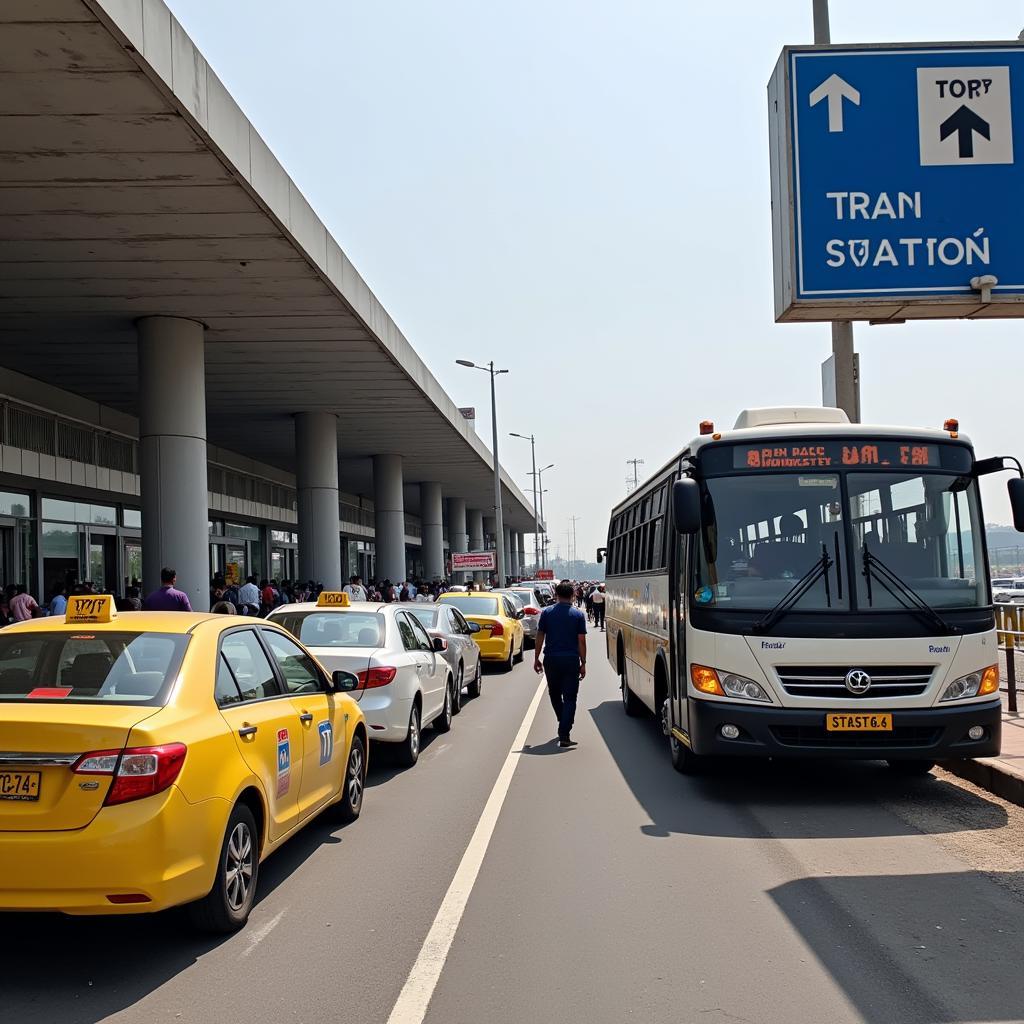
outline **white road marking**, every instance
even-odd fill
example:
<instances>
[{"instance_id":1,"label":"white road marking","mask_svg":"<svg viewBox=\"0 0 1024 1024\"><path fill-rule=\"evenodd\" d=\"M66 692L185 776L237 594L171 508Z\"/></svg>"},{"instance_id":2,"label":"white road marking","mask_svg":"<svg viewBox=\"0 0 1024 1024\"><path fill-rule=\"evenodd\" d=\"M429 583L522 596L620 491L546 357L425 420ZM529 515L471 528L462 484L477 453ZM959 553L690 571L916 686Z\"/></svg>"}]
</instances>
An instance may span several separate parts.
<instances>
[{"instance_id":1,"label":"white road marking","mask_svg":"<svg viewBox=\"0 0 1024 1024\"><path fill-rule=\"evenodd\" d=\"M422 1024L441 974L491 838L546 685L542 677L491 792L472 836L416 960L388 1020L388 1024Z\"/></svg>"},{"instance_id":2,"label":"white road marking","mask_svg":"<svg viewBox=\"0 0 1024 1024\"><path fill-rule=\"evenodd\" d=\"M281 910L274 918L259 928L249 933L248 937L249 943L247 947L240 955L241 959L249 956L260 942L262 942L279 923L285 914L285 910Z\"/></svg>"}]
</instances>

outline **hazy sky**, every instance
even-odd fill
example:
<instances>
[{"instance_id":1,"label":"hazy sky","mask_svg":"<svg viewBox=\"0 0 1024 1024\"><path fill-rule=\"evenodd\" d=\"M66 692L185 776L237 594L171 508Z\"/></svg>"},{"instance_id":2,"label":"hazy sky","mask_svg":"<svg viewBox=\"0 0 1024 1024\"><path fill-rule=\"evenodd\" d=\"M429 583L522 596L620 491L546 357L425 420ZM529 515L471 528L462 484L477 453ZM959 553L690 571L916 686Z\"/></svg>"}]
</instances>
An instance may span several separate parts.
<instances>
[{"instance_id":1,"label":"hazy sky","mask_svg":"<svg viewBox=\"0 0 1024 1024\"><path fill-rule=\"evenodd\" d=\"M429 367L459 405L476 405L480 434L491 441L486 376L454 366L455 358L495 359L511 371L498 385L502 462L529 492L530 447L507 432L537 433L539 464L553 463L544 504L553 540L564 550L569 516L577 514L578 549L590 557L604 537L610 507L625 494L626 459L641 457L652 472L683 446L704 417L728 428L745 406L820 403L820 363L830 353L829 326L773 324L766 85L783 44L811 42L811 0L706 4L685 0L519 0L515 4L471 0L169 0L172 9ZM938 426L957 415L981 455L1021 452L1021 323L955 321L857 328L864 422ZM966 3L949 0L832 0L834 42L1016 39L1024 24L1024 9L1017 0ZM987 520L1009 521L1003 479L985 486Z\"/></svg>"}]
</instances>

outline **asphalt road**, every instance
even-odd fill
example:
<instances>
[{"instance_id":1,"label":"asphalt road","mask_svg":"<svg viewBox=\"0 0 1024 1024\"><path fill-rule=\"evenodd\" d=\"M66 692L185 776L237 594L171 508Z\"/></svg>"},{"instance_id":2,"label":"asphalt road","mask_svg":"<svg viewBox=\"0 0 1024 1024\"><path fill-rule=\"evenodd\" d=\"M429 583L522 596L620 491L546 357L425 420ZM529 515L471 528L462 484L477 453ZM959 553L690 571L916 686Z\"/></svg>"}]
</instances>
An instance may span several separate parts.
<instances>
[{"instance_id":1,"label":"asphalt road","mask_svg":"<svg viewBox=\"0 0 1024 1024\"><path fill-rule=\"evenodd\" d=\"M726 765L707 778L686 779L671 771L665 742L651 720L628 720L621 711L614 675L595 650L577 718L577 749L559 750L548 705L539 707L427 1012L427 1024L536 1021L811 1024L1024 1021L1024 812L943 774L907 782L877 764ZM386 1023L428 934L538 686L528 661L509 675L488 674L482 698L467 703L449 735L429 737L417 768L399 773L377 756L361 820L345 829L317 821L264 865L258 905L246 931L223 941L196 937L177 912L155 917L94 920L0 914L0 1020L13 1024L97 1022L317 1022Z\"/></svg>"}]
</instances>

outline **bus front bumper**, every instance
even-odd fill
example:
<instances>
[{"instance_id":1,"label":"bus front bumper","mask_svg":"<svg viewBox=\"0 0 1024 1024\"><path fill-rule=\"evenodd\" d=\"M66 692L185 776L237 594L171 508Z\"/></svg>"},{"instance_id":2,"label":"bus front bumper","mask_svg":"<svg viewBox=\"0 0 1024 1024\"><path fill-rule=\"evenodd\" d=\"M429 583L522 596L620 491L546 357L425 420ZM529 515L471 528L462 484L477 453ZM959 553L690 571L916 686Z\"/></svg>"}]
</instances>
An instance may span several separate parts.
<instances>
[{"instance_id":1,"label":"bus front bumper","mask_svg":"<svg viewBox=\"0 0 1024 1024\"><path fill-rule=\"evenodd\" d=\"M892 710L893 730L885 732L827 732L825 719L829 711L851 712L856 706L831 709L796 709L773 706L760 707L690 698L688 702L690 747L698 755L802 757L858 759L915 759L934 760L996 756L1001 746L1001 702L997 700L967 706ZM729 723L740 729L739 739L725 739L720 728ZM985 729L981 739L971 741L967 732L976 725Z\"/></svg>"}]
</instances>

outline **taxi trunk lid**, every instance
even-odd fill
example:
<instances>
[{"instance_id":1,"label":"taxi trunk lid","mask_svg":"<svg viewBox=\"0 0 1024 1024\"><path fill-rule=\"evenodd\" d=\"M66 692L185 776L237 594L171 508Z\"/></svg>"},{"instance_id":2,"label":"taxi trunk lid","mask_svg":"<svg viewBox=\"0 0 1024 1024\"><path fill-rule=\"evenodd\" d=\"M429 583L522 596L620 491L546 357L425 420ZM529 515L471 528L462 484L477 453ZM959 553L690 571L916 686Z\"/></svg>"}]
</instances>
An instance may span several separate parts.
<instances>
[{"instance_id":1,"label":"taxi trunk lid","mask_svg":"<svg viewBox=\"0 0 1024 1024\"><path fill-rule=\"evenodd\" d=\"M360 648L346 647L320 647L310 646L310 650L327 671L332 673L337 670L349 671L360 677L361 683L365 682L365 674L373 664L373 659L379 648L375 647ZM366 688L362 685L348 694L360 702Z\"/></svg>"},{"instance_id":2,"label":"taxi trunk lid","mask_svg":"<svg viewBox=\"0 0 1024 1024\"><path fill-rule=\"evenodd\" d=\"M0 831L51 831L81 829L90 823L101 808L112 780L105 776L73 774L72 766L82 754L102 750L122 750L134 726L160 709L152 707L27 702L0 704Z\"/></svg>"}]
</instances>

